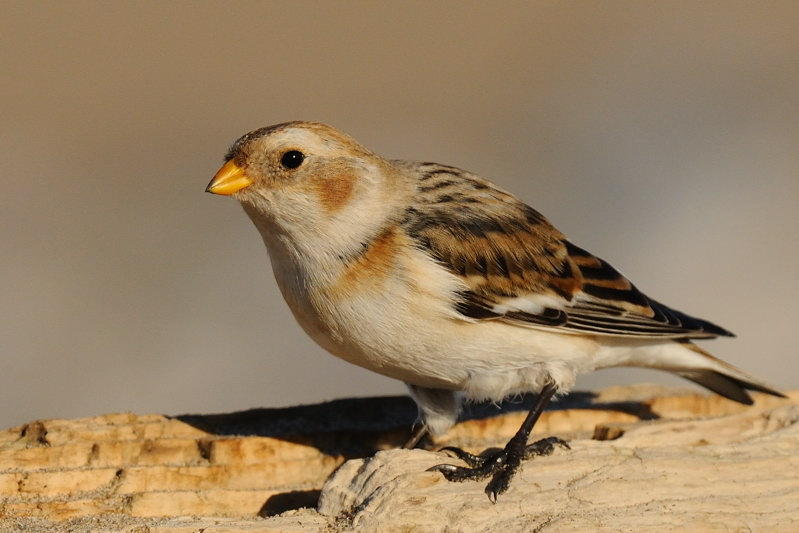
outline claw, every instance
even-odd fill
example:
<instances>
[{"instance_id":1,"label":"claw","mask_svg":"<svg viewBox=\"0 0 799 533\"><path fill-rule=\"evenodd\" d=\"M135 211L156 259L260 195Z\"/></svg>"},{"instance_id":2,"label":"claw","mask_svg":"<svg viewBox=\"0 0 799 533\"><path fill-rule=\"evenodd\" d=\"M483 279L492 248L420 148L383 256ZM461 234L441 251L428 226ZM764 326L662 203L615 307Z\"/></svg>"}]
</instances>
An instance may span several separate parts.
<instances>
[{"instance_id":1,"label":"claw","mask_svg":"<svg viewBox=\"0 0 799 533\"><path fill-rule=\"evenodd\" d=\"M570 450L571 448L568 442L564 440L557 437L549 437L545 439L543 439L561 447Z\"/></svg>"},{"instance_id":2,"label":"claw","mask_svg":"<svg viewBox=\"0 0 799 533\"><path fill-rule=\"evenodd\" d=\"M556 437L550 437L525 446L524 455L524 459L528 459L534 456L545 456L553 453L556 445L565 449L571 449L568 442Z\"/></svg>"},{"instance_id":3,"label":"claw","mask_svg":"<svg viewBox=\"0 0 799 533\"><path fill-rule=\"evenodd\" d=\"M447 464L439 464L427 469L427 471L439 471L448 481L461 482L469 480L479 480L484 479L492 474L493 471L488 469L472 468L468 468Z\"/></svg>"},{"instance_id":4,"label":"claw","mask_svg":"<svg viewBox=\"0 0 799 533\"><path fill-rule=\"evenodd\" d=\"M485 492L491 502L496 503L499 495L507 491L511 481L521 464L522 460L535 456L544 456L552 454L556 446L566 449L570 449L569 443L556 437L549 437L523 447L519 446L519 442L508 444L504 450L488 455L475 455L455 447L446 447L439 450L449 454L467 463L470 467L464 467L448 464L441 464L430 467L426 471L438 471L449 481L460 482L470 480L478 480L493 477L486 487Z\"/></svg>"},{"instance_id":5,"label":"claw","mask_svg":"<svg viewBox=\"0 0 799 533\"><path fill-rule=\"evenodd\" d=\"M475 468L483 466L488 458L472 454L456 447L449 446L440 449L439 451L448 453L468 464L470 467Z\"/></svg>"},{"instance_id":6,"label":"claw","mask_svg":"<svg viewBox=\"0 0 799 533\"><path fill-rule=\"evenodd\" d=\"M436 471L440 472L445 475L448 473L454 472L458 467L454 465L448 464L437 464L425 470L428 471Z\"/></svg>"},{"instance_id":7,"label":"claw","mask_svg":"<svg viewBox=\"0 0 799 533\"><path fill-rule=\"evenodd\" d=\"M548 380L542 389L535 403L528 413L515 435L508 441L503 450L491 455L475 456L456 448L446 448L445 451L451 452L469 464L480 464L469 468L457 467L450 465L438 465L429 469L440 471L449 481L463 481L469 479L481 479L492 476L491 480L486 487L486 494L491 502L496 503L498 495L506 491L514 474L518 469L523 459L533 455L549 455L554 449L555 444L568 447L564 442L556 438L544 439L528 446L527 441L536 422L558 388L554 381Z\"/></svg>"}]
</instances>

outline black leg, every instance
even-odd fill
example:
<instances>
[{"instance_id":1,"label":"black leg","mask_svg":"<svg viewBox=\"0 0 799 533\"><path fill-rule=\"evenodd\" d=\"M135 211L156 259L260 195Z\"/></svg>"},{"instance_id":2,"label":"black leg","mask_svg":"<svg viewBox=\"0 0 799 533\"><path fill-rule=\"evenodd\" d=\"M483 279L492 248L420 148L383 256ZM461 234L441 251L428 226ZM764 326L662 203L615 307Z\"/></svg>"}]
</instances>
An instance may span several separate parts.
<instances>
[{"instance_id":1,"label":"black leg","mask_svg":"<svg viewBox=\"0 0 799 533\"><path fill-rule=\"evenodd\" d=\"M427 433L427 428L425 424L422 424L414 431L409 439L402 447L404 449L414 449L418 443L422 440Z\"/></svg>"},{"instance_id":2,"label":"black leg","mask_svg":"<svg viewBox=\"0 0 799 533\"><path fill-rule=\"evenodd\" d=\"M468 464L469 468L446 464L437 465L428 469L441 472L449 481L481 480L488 477L492 477L486 488L486 492L490 500L495 503L498 495L506 491L512 478L518 469L523 459L538 455L548 455L554 450L555 444L569 448L567 443L557 438L544 439L528 446L527 441L534 426L543 411L557 389L553 383L548 383L543 389L518 431L510 440L502 451L488 456L475 456L457 448L448 447L443 449L450 452Z\"/></svg>"}]
</instances>

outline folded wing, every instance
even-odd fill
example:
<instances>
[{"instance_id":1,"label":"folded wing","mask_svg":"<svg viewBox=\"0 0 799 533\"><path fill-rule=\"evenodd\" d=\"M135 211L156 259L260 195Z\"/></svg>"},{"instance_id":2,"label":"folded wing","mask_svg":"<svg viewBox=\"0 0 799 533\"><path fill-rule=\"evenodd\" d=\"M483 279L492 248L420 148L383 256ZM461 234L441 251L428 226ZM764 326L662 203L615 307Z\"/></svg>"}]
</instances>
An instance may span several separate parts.
<instances>
[{"instance_id":1,"label":"folded wing","mask_svg":"<svg viewBox=\"0 0 799 533\"><path fill-rule=\"evenodd\" d=\"M522 326L554 329L567 332L636 337L669 338L708 338L733 335L728 331L707 321L689 316L647 297L607 262L572 244L540 214L511 195L472 175L448 167L435 173L444 174L445 186L436 187L436 182L421 187L413 207L408 210L404 223L406 232L438 261L465 282L468 289L457 294L453 306L465 317L480 320L503 320Z\"/></svg>"}]
</instances>

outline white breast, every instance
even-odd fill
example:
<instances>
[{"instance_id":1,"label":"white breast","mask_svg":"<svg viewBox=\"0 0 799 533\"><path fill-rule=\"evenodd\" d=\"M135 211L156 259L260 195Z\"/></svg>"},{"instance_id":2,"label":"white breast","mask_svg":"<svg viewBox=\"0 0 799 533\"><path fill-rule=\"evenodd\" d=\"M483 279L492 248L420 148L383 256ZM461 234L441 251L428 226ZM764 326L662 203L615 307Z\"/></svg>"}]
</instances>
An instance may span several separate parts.
<instances>
[{"instance_id":1,"label":"white breast","mask_svg":"<svg viewBox=\"0 0 799 533\"><path fill-rule=\"evenodd\" d=\"M597 343L585 338L519 327L497 321L474 322L456 313L451 304L451 294L464 288L462 282L420 251L408 246L398 258L391 273L376 284L368 283L342 293L335 290L329 279L323 276L313 277L293 259L270 247L270 255L277 282L295 317L306 332L324 349L349 362L393 378L418 386L465 391L467 396L476 399L500 400L510 394L540 390L547 378L553 379L565 390L572 386L576 373L593 369L591 362Z\"/></svg>"}]
</instances>

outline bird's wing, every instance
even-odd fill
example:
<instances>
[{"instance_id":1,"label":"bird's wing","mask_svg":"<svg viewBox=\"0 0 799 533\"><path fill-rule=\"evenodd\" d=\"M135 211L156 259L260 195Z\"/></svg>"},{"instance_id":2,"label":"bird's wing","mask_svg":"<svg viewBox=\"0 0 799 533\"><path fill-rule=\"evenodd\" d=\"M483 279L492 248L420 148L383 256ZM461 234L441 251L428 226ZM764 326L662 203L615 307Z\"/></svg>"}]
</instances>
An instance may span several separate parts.
<instances>
[{"instance_id":1,"label":"bird's wing","mask_svg":"<svg viewBox=\"0 0 799 533\"><path fill-rule=\"evenodd\" d=\"M452 273L460 277L469 289L459 293L453 305L463 316L478 320L504 320L520 325L559 330L566 332L656 338L708 338L733 335L723 328L672 309L647 297L607 262L572 244L538 212L478 177L450 167L433 167L422 175L413 204L406 213L403 227L416 243Z\"/></svg>"}]
</instances>

